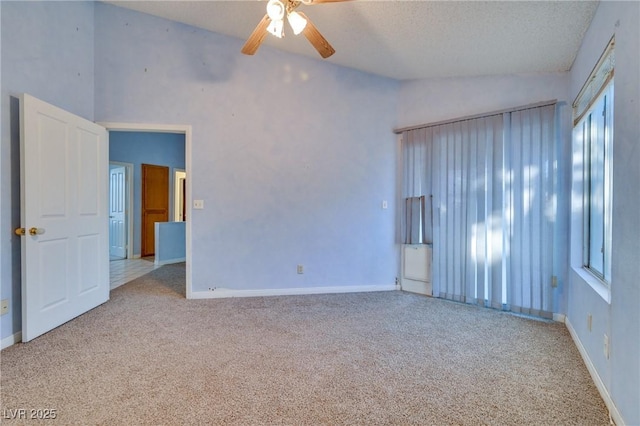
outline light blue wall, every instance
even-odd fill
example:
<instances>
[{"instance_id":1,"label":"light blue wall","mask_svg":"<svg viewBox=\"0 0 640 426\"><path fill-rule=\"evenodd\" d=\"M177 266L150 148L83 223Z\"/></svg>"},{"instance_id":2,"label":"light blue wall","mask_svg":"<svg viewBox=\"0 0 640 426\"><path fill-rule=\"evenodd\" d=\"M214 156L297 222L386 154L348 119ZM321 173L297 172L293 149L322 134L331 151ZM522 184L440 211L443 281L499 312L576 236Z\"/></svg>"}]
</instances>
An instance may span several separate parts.
<instances>
[{"instance_id":1,"label":"light blue wall","mask_svg":"<svg viewBox=\"0 0 640 426\"><path fill-rule=\"evenodd\" d=\"M533 74L475 77L456 77L406 81L401 83L398 113L400 127L423 124L510 108L553 99L566 102L568 94L568 73L551 73L549 74Z\"/></svg>"},{"instance_id":2,"label":"light blue wall","mask_svg":"<svg viewBox=\"0 0 640 426\"><path fill-rule=\"evenodd\" d=\"M638 224L640 205L640 90L640 2L601 2L583 42L570 74L570 91L572 99L576 96L611 38L615 34L614 138L613 147L613 207L611 300L608 304L576 271L580 269L581 259L580 238L574 238L572 242L572 269L569 294L568 319L624 421L628 425L640 425L640 228ZM582 228L581 215L577 208L573 221L574 237L579 237ZM603 342L605 333L610 336L610 359L604 357ZM591 333L587 327L587 314L592 314L593 322Z\"/></svg>"},{"instance_id":3,"label":"light blue wall","mask_svg":"<svg viewBox=\"0 0 640 426\"><path fill-rule=\"evenodd\" d=\"M89 2L15 2L2 1L1 15L1 72L2 136L0 144L0 187L2 203L0 211L1 297L11 299L10 314L2 317L0 335L3 339L21 330L20 238L14 235L12 230L20 226L19 167L19 151L17 105L10 97L25 92L90 120L94 119L94 4Z\"/></svg>"},{"instance_id":4,"label":"light blue wall","mask_svg":"<svg viewBox=\"0 0 640 426\"><path fill-rule=\"evenodd\" d=\"M4 127L4 102L0 98L0 229L6 226L10 226L10 224L4 220L4 205L11 205L10 202L4 202L5 192L4 188L5 182L3 171L4 167L4 163L3 159L5 155L4 143L1 142L5 136L3 131ZM4 300L5 294L9 295L13 292L9 284L6 285L7 289L6 291L3 284L4 280L4 258L5 256L4 245L0 243L0 252L1 256L0 265L0 298ZM12 334L14 325L12 320L7 320L8 324L5 331L4 321L0 318L0 340L6 335ZM2 81L2 64L1 45L0 48L0 84ZM2 2L0 2L0 26L2 18ZM12 282L7 274L7 282ZM0 46L1 44L1 26L0 28ZM4 93L1 93L0 96L4 97ZM0 236L5 236L1 232ZM10 254L7 251L6 255Z\"/></svg>"},{"instance_id":5,"label":"light blue wall","mask_svg":"<svg viewBox=\"0 0 640 426\"><path fill-rule=\"evenodd\" d=\"M175 169L185 169L185 136L181 134L137 132L109 132L109 161L133 163L134 194L133 227L133 254L137 256L141 254L141 163L166 166L170 168L169 182L170 192L169 204L170 212L173 212L173 176ZM168 216L172 219L172 213Z\"/></svg>"},{"instance_id":6,"label":"light blue wall","mask_svg":"<svg viewBox=\"0 0 640 426\"><path fill-rule=\"evenodd\" d=\"M395 221L395 136L391 133L395 123L398 82L264 47L252 58L238 53L244 41L104 4L96 4L96 118L100 121L148 122L192 125L193 132L192 153L192 199L204 199L205 209L192 211L192 269L193 291L206 291L210 286L235 290L393 284L396 276ZM296 264L305 264L305 275L296 274ZM381 209L382 200L389 201L389 209Z\"/></svg>"},{"instance_id":7,"label":"light blue wall","mask_svg":"<svg viewBox=\"0 0 640 426\"><path fill-rule=\"evenodd\" d=\"M155 241L156 245L155 256L155 264L175 263L179 260L185 260L186 254L186 226L185 222L156 222L155 227Z\"/></svg>"}]
</instances>

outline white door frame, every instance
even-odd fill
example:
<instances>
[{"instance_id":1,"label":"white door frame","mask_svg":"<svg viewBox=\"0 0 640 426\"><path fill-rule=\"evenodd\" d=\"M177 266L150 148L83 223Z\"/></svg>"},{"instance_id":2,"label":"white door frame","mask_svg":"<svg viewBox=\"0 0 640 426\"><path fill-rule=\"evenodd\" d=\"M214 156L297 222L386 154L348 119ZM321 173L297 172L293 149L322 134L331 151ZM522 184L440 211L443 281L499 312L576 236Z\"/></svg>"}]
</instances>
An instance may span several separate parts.
<instances>
[{"instance_id":1,"label":"white door frame","mask_svg":"<svg viewBox=\"0 0 640 426\"><path fill-rule=\"evenodd\" d=\"M126 189L125 200L125 205L126 213L125 215L127 223L126 230L126 259L133 259L133 207L134 203L133 196L133 173L134 171L132 163L113 161L109 161L109 165L113 165L120 166L125 168L125 185Z\"/></svg>"},{"instance_id":2,"label":"white door frame","mask_svg":"<svg viewBox=\"0 0 640 426\"><path fill-rule=\"evenodd\" d=\"M146 132L185 134L185 168L188 176L193 176L191 169L192 129L191 125L173 125L145 123L100 122L100 125L104 127L109 131ZM193 179L188 179L186 186L186 207L187 211L186 234L186 299L192 298L192 266L191 262L192 230L191 212L192 207L190 202L192 191L192 183Z\"/></svg>"}]
</instances>

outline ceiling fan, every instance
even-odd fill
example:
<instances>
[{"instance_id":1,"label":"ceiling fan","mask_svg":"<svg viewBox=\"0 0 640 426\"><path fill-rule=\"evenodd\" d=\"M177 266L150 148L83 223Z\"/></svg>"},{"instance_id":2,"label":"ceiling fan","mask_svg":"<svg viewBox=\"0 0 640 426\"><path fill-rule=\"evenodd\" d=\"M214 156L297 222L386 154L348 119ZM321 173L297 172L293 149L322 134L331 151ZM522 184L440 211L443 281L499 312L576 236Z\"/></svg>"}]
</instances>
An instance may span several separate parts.
<instances>
[{"instance_id":1,"label":"ceiling fan","mask_svg":"<svg viewBox=\"0 0 640 426\"><path fill-rule=\"evenodd\" d=\"M279 38L284 37L284 18L286 17L295 35L302 33L315 48L323 58L327 58L336 53L334 49L304 13L294 10L301 4L310 5L333 2L350 1L348 0L269 0L266 7L267 13L257 25L241 50L242 54L251 55L255 54L268 32Z\"/></svg>"}]
</instances>

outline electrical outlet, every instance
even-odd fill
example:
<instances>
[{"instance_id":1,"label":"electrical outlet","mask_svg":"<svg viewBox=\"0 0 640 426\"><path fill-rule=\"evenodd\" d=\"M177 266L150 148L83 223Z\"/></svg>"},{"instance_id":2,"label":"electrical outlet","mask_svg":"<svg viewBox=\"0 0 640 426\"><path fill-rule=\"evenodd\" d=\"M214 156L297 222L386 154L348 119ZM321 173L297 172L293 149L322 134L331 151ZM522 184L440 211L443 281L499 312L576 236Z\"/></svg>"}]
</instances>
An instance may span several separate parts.
<instances>
[{"instance_id":1,"label":"electrical outlet","mask_svg":"<svg viewBox=\"0 0 640 426\"><path fill-rule=\"evenodd\" d=\"M0 301L0 315L4 315L9 313L9 301L8 299L4 299Z\"/></svg>"},{"instance_id":2,"label":"electrical outlet","mask_svg":"<svg viewBox=\"0 0 640 426\"><path fill-rule=\"evenodd\" d=\"M609 351L610 349L609 338L607 334L604 334L604 355L606 359L609 359Z\"/></svg>"},{"instance_id":3,"label":"electrical outlet","mask_svg":"<svg viewBox=\"0 0 640 426\"><path fill-rule=\"evenodd\" d=\"M593 331L592 330L592 315L590 314L588 314L587 319L587 327L589 332Z\"/></svg>"},{"instance_id":4,"label":"electrical outlet","mask_svg":"<svg viewBox=\"0 0 640 426\"><path fill-rule=\"evenodd\" d=\"M297 273L299 274L303 274L304 272L304 265L299 264L298 266L297 264Z\"/></svg>"},{"instance_id":5,"label":"electrical outlet","mask_svg":"<svg viewBox=\"0 0 640 426\"><path fill-rule=\"evenodd\" d=\"M204 200L193 200L193 208L196 209L204 209Z\"/></svg>"}]
</instances>

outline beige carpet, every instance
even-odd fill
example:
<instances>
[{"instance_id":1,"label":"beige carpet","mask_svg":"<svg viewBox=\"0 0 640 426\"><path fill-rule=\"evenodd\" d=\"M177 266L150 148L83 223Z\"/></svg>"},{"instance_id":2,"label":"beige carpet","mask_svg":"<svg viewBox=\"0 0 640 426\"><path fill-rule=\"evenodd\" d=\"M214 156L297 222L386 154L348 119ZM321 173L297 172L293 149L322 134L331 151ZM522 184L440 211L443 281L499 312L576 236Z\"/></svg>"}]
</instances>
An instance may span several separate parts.
<instances>
[{"instance_id":1,"label":"beige carpet","mask_svg":"<svg viewBox=\"0 0 640 426\"><path fill-rule=\"evenodd\" d=\"M184 265L166 265L111 292L111 301L27 344L17 344L1 352L1 392L3 417L15 409L55 409L57 418L38 424L125 425L146 424L335 425L349 424L440 425L448 424L545 425L607 425L609 421L605 406L563 324L531 320L490 310L399 292L208 300L184 300Z\"/></svg>"}]
</instances>

